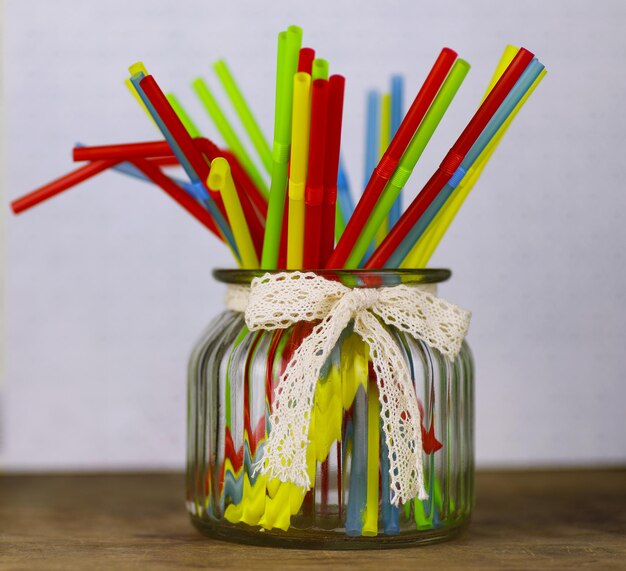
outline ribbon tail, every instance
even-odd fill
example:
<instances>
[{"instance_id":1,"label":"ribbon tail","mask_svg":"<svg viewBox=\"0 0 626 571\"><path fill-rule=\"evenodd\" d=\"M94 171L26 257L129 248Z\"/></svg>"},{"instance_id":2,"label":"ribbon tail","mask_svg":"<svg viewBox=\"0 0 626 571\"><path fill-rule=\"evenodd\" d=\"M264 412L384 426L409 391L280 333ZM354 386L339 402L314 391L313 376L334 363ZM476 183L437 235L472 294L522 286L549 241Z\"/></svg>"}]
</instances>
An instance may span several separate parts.
<instances>
[{"instance_id":1,"label":"ribbon tail","mask_svg":"<svg viewBox=\"0 0 626 571\"><path fill-rule=\"evenodd\" d=\"M373 365L377 380L381 410L381 419L389 456L390 496L391 503L396 506L417 496L421 501L429 498L424 485L422 450L421 420L416 396L408 366L396 342L373 314L366 310L361 310L355 318L355 330L369 346Z\"/></svg>"}]
</instances>

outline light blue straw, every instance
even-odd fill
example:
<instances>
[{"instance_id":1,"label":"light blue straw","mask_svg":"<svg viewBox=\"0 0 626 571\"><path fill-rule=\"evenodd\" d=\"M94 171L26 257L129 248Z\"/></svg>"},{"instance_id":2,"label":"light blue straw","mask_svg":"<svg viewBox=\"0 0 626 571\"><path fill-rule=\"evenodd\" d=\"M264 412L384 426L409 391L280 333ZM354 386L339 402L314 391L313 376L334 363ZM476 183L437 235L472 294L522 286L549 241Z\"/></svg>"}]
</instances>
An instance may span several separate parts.
<instances>
[{"instance_id":1,"label":"light blue straw","mask_svg":"<svg viewBox=\"0 0 626 571\"><path fill-rule=\"evenodd\" d=\"M348 221L352 214L355 208L354 201L351 194L345 166L341 156L340 159L337 184L338 195L337 198L342 216L344 221Z\"/></svg>"},{"instance_id":2,"label":"light blue straw","mask_svg":"<svg viewBox=\"0 0 626 571\"><path fill-rule=\"evenodd\" d=\"M516 83L466 155L460 166L419 219L390 257L385 264L384 268L392 268L399 267L444 204L486 147L545 67L535 58L531 62Z\"/></svg>"},{"instance_id":3,"label":"light blue straw","mask_svg":"<svg viewBox=\"0 0 626 571\"><path fill-rule=\"evenodd\" d=\"M403 104L404 78L400 75L393 75L391 81L391 131L389 140L392 140L398 129L402 121L404 115ZM388 219L389 228L393 227L402 214L402 193L400 191L389 212Z\"/></svg>"}]
</instances>

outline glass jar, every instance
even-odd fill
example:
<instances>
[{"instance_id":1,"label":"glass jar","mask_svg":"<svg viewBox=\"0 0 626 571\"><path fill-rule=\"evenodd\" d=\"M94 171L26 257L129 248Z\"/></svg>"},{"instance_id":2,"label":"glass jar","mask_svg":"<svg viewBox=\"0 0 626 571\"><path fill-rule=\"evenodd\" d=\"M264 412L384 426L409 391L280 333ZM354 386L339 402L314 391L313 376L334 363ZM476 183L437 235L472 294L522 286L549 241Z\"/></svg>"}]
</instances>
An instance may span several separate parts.
<instances>
[{"instance_id":1,"label":"glass jar","mask_svg":"<svg viewBox=\"0 0 626 571\"><path fill-rule=\"evenodd\" d=\"M474 496L473 398L473 364L470 350L465 341L456 359L450 361L437 350L391 326L385 326L401 348L412 376L421 416L425 486L430 499L423 501L416 499L396 507L389 502L389 468L376 405L378 395L366 343L348 328L342 335L317 385L313 417L309 431L311 490L305 493L291 484L280 483L255 473L254 466L261 458L269 424L273 391L295 348L309 334L315 323L299 323L282 330L250 332L241 313L226 310L208 326L192 353L189 365L187 483L186 502L194 526L209 536L252 544L351 549L436 542L455 536L469 522ZM317 274L351 287L436 284L450 278L449 270L322 271ZM213 275L222 283L244 285L264 273L244 270L216 270Z\"/></svg>"}]
</instances>

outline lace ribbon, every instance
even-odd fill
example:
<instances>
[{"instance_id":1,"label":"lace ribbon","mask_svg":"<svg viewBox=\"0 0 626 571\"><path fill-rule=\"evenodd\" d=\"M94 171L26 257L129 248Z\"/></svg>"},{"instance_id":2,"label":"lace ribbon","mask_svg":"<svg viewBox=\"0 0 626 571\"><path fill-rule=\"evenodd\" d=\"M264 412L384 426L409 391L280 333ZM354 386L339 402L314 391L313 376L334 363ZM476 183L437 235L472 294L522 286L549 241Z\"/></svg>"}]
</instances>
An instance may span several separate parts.
<instances>
[{"instance_id":1,"label":"lace ribbon","mask_svg":"<svg viewBox=\"0 0 626 571\"><path fill-rule=\"evenodd\" d=\"M355 332L368 344L379 390L382 425L389 455L390 499L393 505L406 502L416 496L423 500L428 497L424 487L420 414L411 375L401 349L381 321L418 339L452 359L458 354L469 326L470 313L435 296L432 291L419 286L398 285L393 287L351 289L338 282L327 280L311 272L282 272L253 279L251 287L231 286L227 296L227 308L245 313L246 324L250 330L268 330L283 329L301 321L321 320L296 350L280 379L275 392L268 436L259 469L268 476L309 489L311 485L307 472L306 449L309 443L308 433L314 400L315 389L321 370L346 327L353 320Z\"/></svg>"}]
</instances>

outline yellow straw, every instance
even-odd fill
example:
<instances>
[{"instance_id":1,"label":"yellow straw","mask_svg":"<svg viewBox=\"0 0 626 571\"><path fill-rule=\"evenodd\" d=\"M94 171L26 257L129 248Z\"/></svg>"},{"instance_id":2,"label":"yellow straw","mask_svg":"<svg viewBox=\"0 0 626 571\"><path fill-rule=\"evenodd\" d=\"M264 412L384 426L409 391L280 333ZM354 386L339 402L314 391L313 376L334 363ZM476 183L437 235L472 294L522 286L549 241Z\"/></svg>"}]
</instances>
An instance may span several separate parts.
<instances>
[{"instance_id":1,"label":"yellow straw","mask_svg":"<svg viewBox=\"0 0 626 571\"><path fill-rule=\"evenodd\" d=\"M444 205L400 267L425 267L470 192L477 181L490 158L515 117L546 73L544 70L518 104L480 156L473 166L468 172L459 186ZM509 45L505 49L482 100L484 100L517 53L519 48Z\"/></svg>"},{"instance_id":2,"label":"yellow straw","mask_svg":"<svg viewBox=\"0 0 626 571\"><path fill-rule=\"evenodd\" d=\"M125 83L128 89L139 104L146 114L155 125L158 128L154 119L129 78L125 79ZM129 67L129 71L131 75L134 75L139 72L145 73L143 74L148 76L148 72L143 63L144 62L137 62Z\"/></svg>"},{"instance_id":3,"label":"yellow straw","mask_svg":"<svg viewBox=\"0 0 626 571\"><path fill-rule=\"evenodd\" d=\"M307 170L310 118L310 102L311 76L307 73L299 72L294 75L294 88L292 118L292 135L290 173L288 188L289 205L288 218L287 269L302 269L304 236L304 222L305 212L304 199Z\"/></svg>"},{"instance_id":4,"label":"yellow straw","mask_svg":"<svg viewBox=\"0 0 626 571\"><path fill-rule=\"evenodd\" d=\"M210 189L221 193L229 223L232 229L235 242L239 252L243 268L252 269L259 269L259 263L248 227L231 174L230 167L226 159L220 157L213 159L207 182Z\"/></svg>"},{"instance_id":5,"label":"yellow straw","mask_svg":"<svg viewBox=\"0 0 626 571\"><path fill-rule=\"evenodd\" d=\"M362 536L376 536L378 533L378 506L379 502L378 493L379 489L380 427L380 409L378 389L375 382L370 381L368 385L368 393L367 398L368 402L367 453L367 488L366 505L362 530Z\"/></svg>"},{"instance_id":6,"label":"yellow straw","mask_svg":"<svg viewBox=\"0 0 626 571\"><path fill-rule=\"evenodd\" d=\"M390 141L391 119L391 95L387 93L383 95L381 105L381 119L379 139L379 158L381 158L389 146ZM378 229L375 238L377 248L387 235L388 234L388 217L386 217Z\"/></svg>"}]
</instances>

